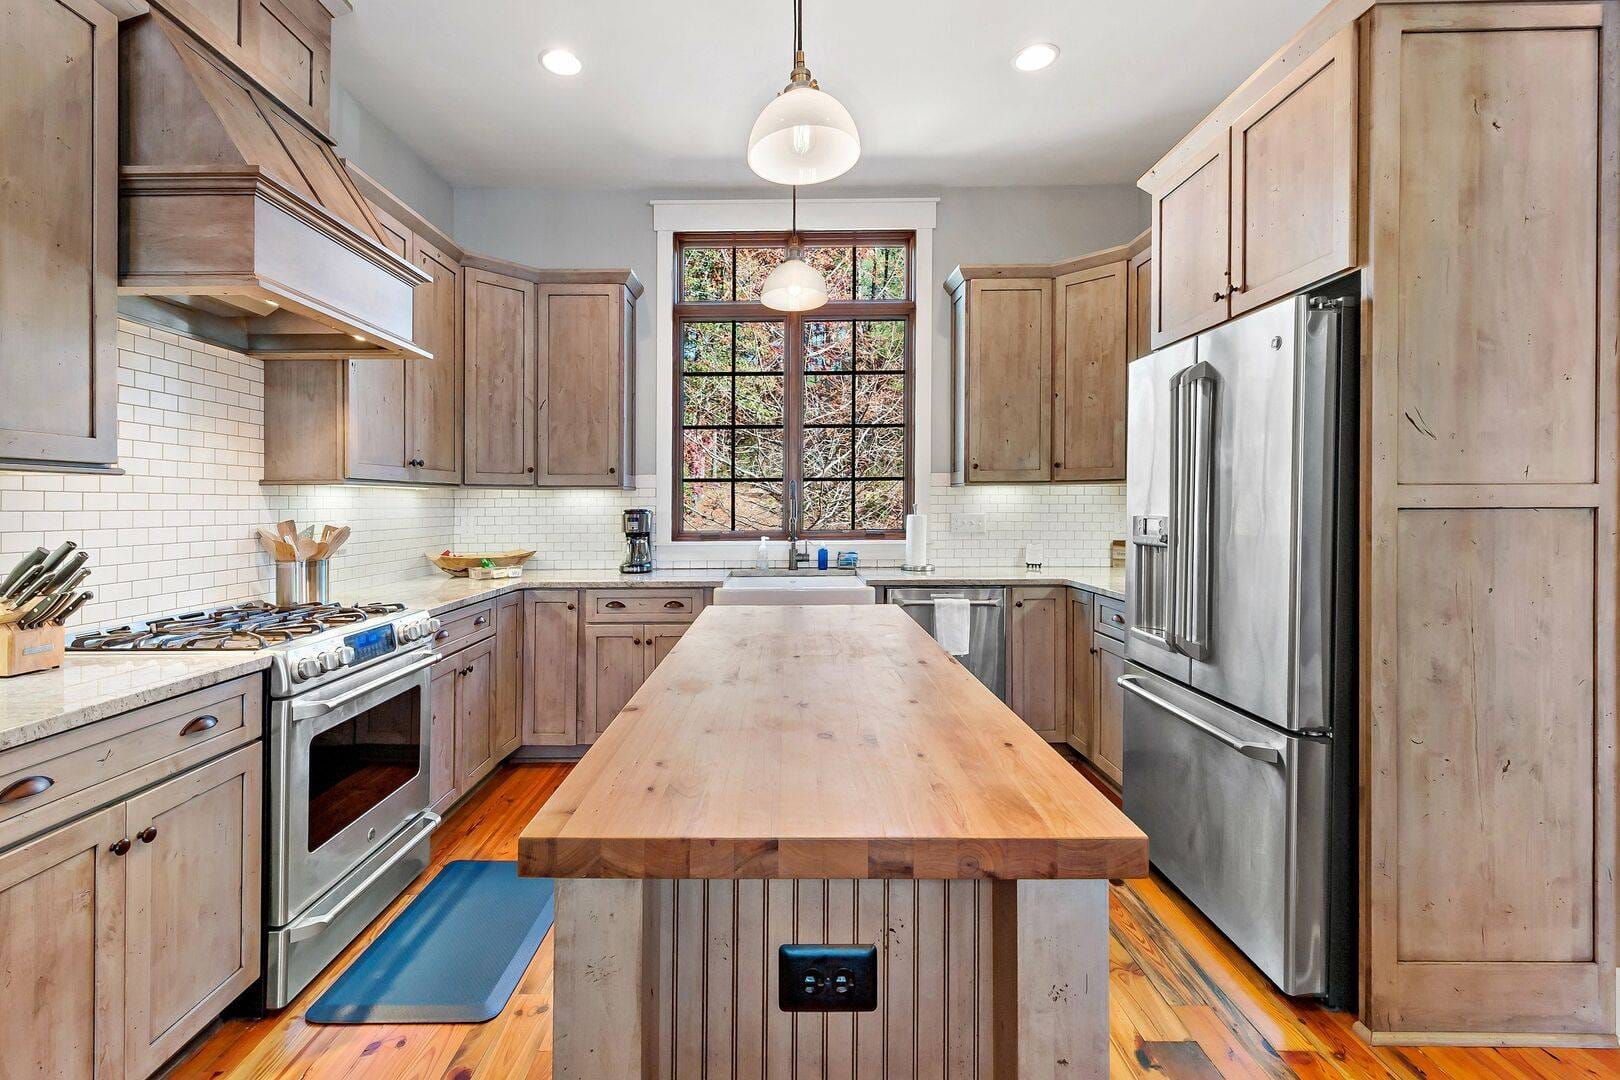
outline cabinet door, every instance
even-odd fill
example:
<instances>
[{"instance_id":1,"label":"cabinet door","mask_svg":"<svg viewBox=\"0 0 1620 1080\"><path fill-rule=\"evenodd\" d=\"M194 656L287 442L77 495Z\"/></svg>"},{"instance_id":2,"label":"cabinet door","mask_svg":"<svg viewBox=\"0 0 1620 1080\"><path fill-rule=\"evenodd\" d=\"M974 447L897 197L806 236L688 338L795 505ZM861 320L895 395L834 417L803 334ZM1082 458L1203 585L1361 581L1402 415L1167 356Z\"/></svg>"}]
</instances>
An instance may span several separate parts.
<instances>
[{"instance_id":1,"label":"cabinet door","mask_svg":"<svg viewBox=\"0 0 1620 1080\"><path fill-rule=\"evenodd\" d=\"M1127 351L1130 361L1152 352L1151 336L1152 252L1150 247L1129 259L1127 281L1128 340Z\"/></svg>"},{"instance_id":2,"label":"cabinet door","mask_svg":"<svg viewBox=\"0 0 1620 1080\"><path fill-rule=\"evenodd\" d=\"M594 742L623 708L644 680L649 663L646 654L644 627L636 624L604 624L585 627L581 669L584 686L584 704L578 740L582 743Z\"/></svg>"},{"instance_id":3,"label":"cabinet door","mask_svg":"<svg viewBox=\"0 0 1620 1080\"><path fill-rule=\"evenodd\" d=\"M534 485L536 472L536 412L535 287L533 283L470 267L464 273L465 451L465 484Z\"/></svg>"},{"instance_id":4,"label":"cabinet door","mask_svg":"<svg viewBox=\"0 0 1620 1080\"><path fill-rule=\"evenodd\" d=\"M441 813L454 802L459 793L456 781L456 752L455 737L457 706L456 693L459 681L460 657L452 656L434 664L430 686L431 706L429 784L430 808Z\"/></svg>"},{"instance_id":5,"label":"cabinet door","mask_svg":"<svg viewBox=\"0 0 1620 1080\"><path fill-rule=\"evenodd\" d=\"M1220 323L1229 316L1229 133L1223 132L1167 180L1163 191L1154 195L1152 209L1152 345L1155 349Z\"/></svg>"},{"instance_id":6,"label":"cabinet door","mask_svg":"<svg viewBox=\"0 0 1620 1080\"><path fill-rule=\"evenodd\" d=\"M4 1009L0 1009L0 1047L5 1075L78 1080L91 1077L118 1080L124 1078L126 874L124 859L114 854L111 846L126 836L124 803L82 818L0 856L0 979L6 988Z\"/></svg>"},{"instance_id":7,"label":"cabinet door","mask_svg":"<svg viewBox=\"0 0 1620 1080\"><path fill-rule=\"evenodd\" d=\"M37 462L107 464L116 461L117 395L116 316L118 117L116 104L118 29L117 18L92 0L16 0L0 8L0 69L5 72L0 108L0 270L0 457Z\"/></svg>"},{"instance_id":8,"label":"cabinet door","mask_svg":"<svg viewBox=\"0 0 1620 1080\"><path fill-rule=\"evenodd\" d=\"M674 624L666 625L652 624L644 627L644 646L646 659L645 674L650 677L653 671L665 658L688 629L690 624Z\"/></svg>"},{"instance_id":9,"label":"cabinet door","mask_svg":"<svg viewBox=\"0 0 1620 1080\"><path fill-rule=\"evenodd\" d=\"M1355 263L1355 189L1357 128L1356 26L1352 23L1234 121L1231 132L1231 314L1235 315L1256 308L1350 267Z\"/></svg>"},{"instance_id":10,"label":"cabinet door","mask_svg":"<svg viewBox=\"0 0 1620 1080\"><path fill-rule=\"evenodd\" d=\"M967 482L1045 481L1051 479L1052 367L1052 283L1050 279L976 279L969 282L966 398Z\"/></svg>"},{"instance_id":11,"label":"cabinet door","mask_svg":"<svg viewBox=\"0 0 1620 1080\"><path fill-rule=\"evenodd\" d=\"M1121 261L1061 276L1055 281L1053 479L1059 481L1123 480L1124 476L1128 349L1127 264Z\"/></svg>"},{"instance_id":12,"label":"cabinet door","mask_svg":"<svg viewBox=\"0 0 1620 1080\"><path fill-rule=\"evenodd\" d=\"M1009 649L1009 694L1011 708L1034 730L1049 741L1060 741L1065 738L1064 721L1067 708L1067 673L1068 661L1066 644L1067 590L1063 588L1016 588L1011 590L1012 606Z\"/></svg>"},{"instance_id":13,"label":"cabinet door","mask_svg":"<svg viewBox=\"0 0 1620 1080\"><path fill-rule=\"evenodd\" d=\"M456 654L453 658L458 662L455 719L456 787L464 794L495 766L493 719L495 693L496 639L489 638Z\"/></svg>"},{"instance_id":14,"label":"cabinet door","mask_svg":"<svg viewBox=\"0 0 1620 1080\"><path fill-rule=\"evenodd\" d=\"M633 310L622 285L542 285L537 289L538 329L539 464L538 483L543 486L626 486L629 481L630 378L629 357L633 340Z\"/></svg>"},{"instance_id":15,"label":"cabinet door","mask_svg":"<svg viewBox=\"0 0 1620 1080\"><path fill-rule=\"evenodd\" d=\"M411 481L456 484L461 480L461 421L462 401L461 328L461 290L459 265L421 237L412 235L412 262L434 279L414 290L414 342L431 352L433 359L405 361L406 447Z\"/></svg>"},{"instance_id":16,"label":"cabinet door","mask_svg":"<svg viewBox=\"0 0 1620 1080\"><path fill-rule=\"evenodd\" d=\"M406 361L355 359L347 362L345 453L345 471L348 478L387 481L404 481L410 478L406 440ZM372 204L371 209L380 226L380 234L386 246L402 258L410 259L410 232L406 226L384 210ZM413 296L423 296L420 288Z\"/></svg>"},{"instance_id":17,"label":"cabinet door","mask_svg":"<svg viewBox=\"0 0 1620 1080\"><path fill-rule=\"evenodd\" d=\"M308 26L293 8L280 0L241 0L242 45L245 53L256 61L253 74L280 99L323 131L329 126L330 88L330 18L327 11L316 9L318 26Z\"/></svg>"},{"instance_id":18,"label":"cabinet door","mask_svg":"<svg viewBox=\"0 0 1620 1080\"><path fill-rule=\"evenodd\" d=\"M259 977L261 952L260 891L263 749L256 743L160 785L127 802L127 822L133 846L127 857L126 1058L130 1076L148 1076L215 1018L231 1000Z\"/></svg>"},{"instance_id":19,"label":"cabinet door","mask_svg":"<svg viewBox=\"0 0 1620 1080\"><path fill-rule=\"evenodd\" d=\"M496 618L494 685L491 728L494 758L498 761L503 759L522 743L524 661L526 646L524 628L524 601L521 594L514 593L503 598L497 603Z\"/></svg>"},{"instance_id":20,"label":"cabinet door","mask_svg":"<svg viewBox=\"0 0 1620 1080\"><path fill-rule=\"evenodd\" d=\"M532 592L527 594L525 620L526 648L525 709L526 715L524 743L528 745L572 745L576 742L581 647L579 631L578 593L569 592Z\"/></svg>"},{"instance_id":21,"label":"cabinet door","mask_svg":"<svg viewBox=\"0 0 1620 1080\"><path fill-rule=\"evenodd\" d=\"M1125 669L1120 645L1109 638L1097 634L1093 640L1096 651L1094 706L1095 726L1092 760L1103 774L1117 785L1123 785L1123 726L1124 690L1116 682Z\"/></svg>"},{"instance_id":22,"label":"cabinet door","mask_svg":"<svg viewBox=\"0 0 1620 1080\"><path fill-rule=\"evenodd\" d=\"M1096 680L1096 663L1092 621L1092 603L1089 594L1079 591L1071 591L1068 608L1068 649L1069 657L1068 706L1068 742L1071 747L1088 758L1093 757L1095 750L1095 712L1094 687Z\"/></svg>"}]
</instances>

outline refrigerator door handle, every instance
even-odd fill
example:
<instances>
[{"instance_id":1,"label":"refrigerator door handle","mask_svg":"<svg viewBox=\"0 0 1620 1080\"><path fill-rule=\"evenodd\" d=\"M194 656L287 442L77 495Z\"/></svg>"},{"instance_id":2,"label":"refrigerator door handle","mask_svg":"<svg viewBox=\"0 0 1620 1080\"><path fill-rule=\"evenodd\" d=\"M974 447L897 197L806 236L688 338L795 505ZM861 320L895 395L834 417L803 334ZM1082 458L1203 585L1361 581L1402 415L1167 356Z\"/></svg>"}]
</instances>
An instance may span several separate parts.
<instances>
[{"instance_id":1,"label":"refrigerator door handle","mask_svg":"<svg viewBox=\"0 0 1620 1080\"><path fill-rule=\"evenodd\" d=\"M1255 760L1273 764L1281 764L1283 760L1282 754L1275 748L1261 744L1242 741L1208 723L1194 714L1143 688L1141 676L1127 674L1119 677L1116 681L1122 688L1180 719L1231 749Z\"/></svg>"},{"instance_id":2,"label":"refrigerator door handle","mask_svg":"<svg viewBox=\"0 0 1620 1080\"><path fill-rule=\"evenodd\" d=\"M1170 638L1177 651L1196 660L1207 660L1209 653L1210 512L1212 498L1216 379L1215 369L1207 362L1199 362L1177 373L1172 382L1172 468L1171 577L1172 581Z\"/></svg>"}]
</instances>

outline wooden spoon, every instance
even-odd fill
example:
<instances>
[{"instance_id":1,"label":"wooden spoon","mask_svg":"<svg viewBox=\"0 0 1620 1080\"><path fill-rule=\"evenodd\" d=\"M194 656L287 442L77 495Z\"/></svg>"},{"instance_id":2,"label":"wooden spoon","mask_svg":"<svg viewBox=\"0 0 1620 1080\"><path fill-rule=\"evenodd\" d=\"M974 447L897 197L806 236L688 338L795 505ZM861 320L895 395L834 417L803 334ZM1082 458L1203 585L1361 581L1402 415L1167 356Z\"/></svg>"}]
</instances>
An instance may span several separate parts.
<instances>
[{"instance_id":1,"label":"wooden spoon","mask_svg":"<svg viewBox=\"0 0 1620 1080\"><path fill-rule=\"evenodd\" d=\"M334 555L351 534L351 528L346 526L336 528L327 540L327 547L328 557Z\"/></svg>"},{"instance_id":2,"label":"wooden spoon","mask_svg":"<svg viewBox=\"0 0 1620 1080\"><path fill-rule=\"evenodd\" d=\"M278 534L269 527L262 526L257 529L257 535L262 547L277 561L281 562L294 561L296 556L292 549L282 540Z\"/></svg>"}]
</instances>

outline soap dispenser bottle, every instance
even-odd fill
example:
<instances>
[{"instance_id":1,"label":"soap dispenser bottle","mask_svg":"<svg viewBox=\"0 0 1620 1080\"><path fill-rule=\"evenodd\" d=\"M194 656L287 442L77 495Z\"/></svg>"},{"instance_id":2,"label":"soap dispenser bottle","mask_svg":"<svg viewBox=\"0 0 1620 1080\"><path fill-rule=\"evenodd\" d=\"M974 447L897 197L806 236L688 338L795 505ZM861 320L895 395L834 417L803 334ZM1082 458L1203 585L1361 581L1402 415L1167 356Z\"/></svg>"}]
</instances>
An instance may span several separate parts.
<instances>
[{"instance_id":1,"label":"soap dispenser bottle","mask_svg":"<svg viewBox=\"0 0 1620 1080\"><path fill-rule=\"evenodd\" d=\"M756 569L761 570L767 570L769 566L769 554L767 541L767 537L761 536L756 557Z\"/></svg>"}]
</instances>

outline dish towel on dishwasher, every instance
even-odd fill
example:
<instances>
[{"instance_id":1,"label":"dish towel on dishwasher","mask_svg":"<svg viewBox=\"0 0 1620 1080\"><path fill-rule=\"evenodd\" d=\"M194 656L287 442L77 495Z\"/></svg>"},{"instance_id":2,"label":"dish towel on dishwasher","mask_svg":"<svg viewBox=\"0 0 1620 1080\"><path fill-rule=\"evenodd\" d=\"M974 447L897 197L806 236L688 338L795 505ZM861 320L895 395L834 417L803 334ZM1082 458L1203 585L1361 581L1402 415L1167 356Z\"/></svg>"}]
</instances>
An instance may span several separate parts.
<instances>
[{"instance_id":1,"label":"dish towel on dishwasher","mask_svg":"<svg viewBox=\"0 0 1620 1080\"><path fill-rule=\"evenodd\" d=\"M969 600L961 598L936 597L934 601L934 636L945 651L954 656L966 656L971 650L970 625L971 604Z\"/></svg>"}]
</instances>

